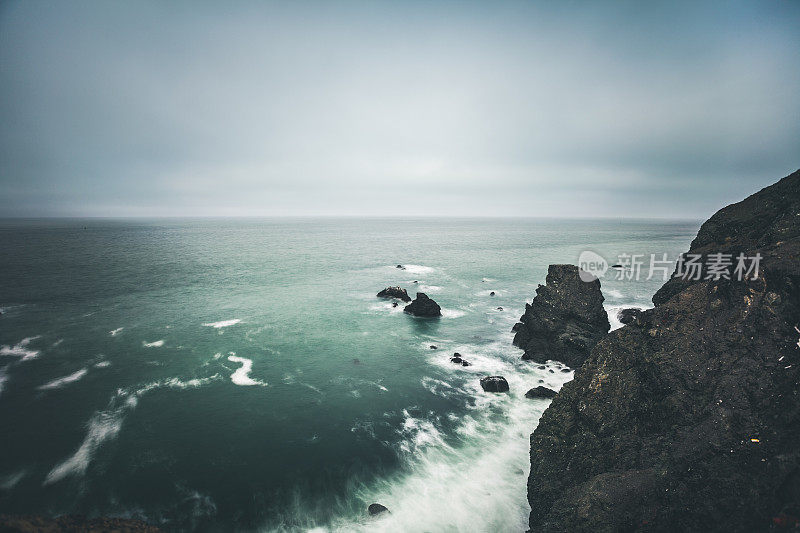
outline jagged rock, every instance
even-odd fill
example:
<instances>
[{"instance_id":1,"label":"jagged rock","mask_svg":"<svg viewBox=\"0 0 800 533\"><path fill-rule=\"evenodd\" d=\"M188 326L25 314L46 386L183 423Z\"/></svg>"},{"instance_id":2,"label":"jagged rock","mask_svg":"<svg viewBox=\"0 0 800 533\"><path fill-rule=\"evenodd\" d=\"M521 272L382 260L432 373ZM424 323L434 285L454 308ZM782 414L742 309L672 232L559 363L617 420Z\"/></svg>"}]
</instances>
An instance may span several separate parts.
<instances>
[{"instance_id":1,"label":"jagged rock","mask_svg":"<svg viewBox=\"0 0 800 533\"><path fill-rule=\"evenodd\" d=\"M627 308L619 311L617 315L618 320L623 324L629 324L637 320L641 313L642 313L642 309L638 308Z\"/></svg>"},{"instance_id":2,"label":"jagged rock","mask_svg":"<svg viewBox=\"0 0 800 533\"><path fill-rule=\"evenodd\" d=\"M374 516L389 511L388 508L378 503L373 503L368 506L368 511L371 516Z\"/></svg>"},{"instance_id":3,"label":"jagged rock","mask_svg":"<svg viewBox=\"0 0 800 533\"><path fill-rule=\"evenodd\" d=\"M405 269L405 267L403 265L399 264L395 267L398 269L406 270Z\"/></svg>"},{"instance_id":4,"label":"jagged rock","mask_svg":"<svg viewBox=\"0 0 800 533\"><path fill-rule=\"evenodd\" d=\"M544 398L548 399L553 398L558 394L555 390L542 386L538 386L533 388L526 392L525 397L530 399L539 398Z\"/></svg>"},{"instance_id":5,"label":"jagged rock","mask_svg":"<svg viewBox=\"0 0 800 533\"><path fill-rule=\"evenodd\" d=\"M720 210L703 225L690 248L691 254L727 253L762 254L757 278L689 281L673 277L652 297L656 307L641 313L636 326L617 329L597 344L573 380L565 385L543 415L531 438L531 468L527 494L531 506L530 529L537 532L643 531L652 532L683 531L748 532L793 526L800 504L800 340L800 227L800 170L743 201Z\"/></svg>"},{"instance_id":6,"label":"jagged rock","mask_svg":"<svg viewBox=\"0 0 800 533\"><path fill-rule=\"evenodd\" d=\"M428 297L425 293L417 292L416 299L404 308L404 312L421 317L436 317L441 316L441 308L436 302Z\"/></svg>"},{"instance_id":7,"label":"jagged rock","mask_svg":"<svg viewBox=\"0 0 800 533\"><path fill-rule=\"evenodd\" d=\"M507 381L504 377L500 376L489 376L480 379L480 384L483 390L487 392L495 392L500 393L509 391L509 386Z\"/></svg>"},{"instance_id":8,"label":"jagged rock","mask_svg":"<svg viewBox=\"0 0 800 533\"><path fill-rule=\"evenodd\" d=\"M505 309L502 307L497 307L496 309L500 311L502 311Z\"/></svg>"},{"instance_id":9,"label":"jagged rock","mask_svg":"<svg viewBox=\"0 0 800 533\"><path fill-rule=\"evenodd\" d=\"M398 307L399 304L396 302L392 302L392 307L394 308Z\"/></svg>"},{"instance_id":10,"label":"jagged rock","mask_svg":"<svg viewBox=\"0 0 800 533\"><path fill-rule=\"evenodd\" d=\"M405 302L409 302L412 300L407 293L406 289L400 287L394 286L396 287L388 287L380 291L377 295L377 297L386 298L396 298L401 300Z\"/></svg>"},{"instance_id":11,"label":"jagged rock","mask_svg":"<svg viewBox=\"0 0 800 533\"><path fill-rule=\"evenodd\" d=\"M603 306L603 297L598 279L588 282L580 280L578 267L573 265L550 265L546 279L546 285L538 285L532 304L526 304L526 309L513 331L517 332L512 343L525 351L523 359L536 361L557 360L576 368L581 365L597 342L605 336L610 328L607 314Z\"/></svg>"},{"instance_id":12,"label":"jagged rock","mask_svg":"<svg viewBox=\"0 0 800 533\"><path fill-rule=\"evenodd\" d=\"M497 294L493 291L491 291L489 295L491 296L495 296Z\"/></svg>"},{"instance_id":13,"label":"jagged rock","mask_svg":"<svg viewBox=\"0 0 800 533\"><path fill-rule=\"evenodd\" d=\"M435 345L430 345L430 349L435 350L439 348Z\"/></svg>"}]
</instances>

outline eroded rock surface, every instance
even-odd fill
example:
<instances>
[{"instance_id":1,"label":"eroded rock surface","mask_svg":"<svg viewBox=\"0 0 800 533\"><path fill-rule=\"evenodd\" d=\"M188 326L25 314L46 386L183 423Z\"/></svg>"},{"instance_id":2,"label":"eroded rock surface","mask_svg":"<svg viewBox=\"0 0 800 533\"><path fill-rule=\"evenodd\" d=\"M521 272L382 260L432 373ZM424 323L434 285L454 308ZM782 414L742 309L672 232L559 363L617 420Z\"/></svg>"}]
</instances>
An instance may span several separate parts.
<instances>
[{"instance_id":1,"label":"eroded rock surface","mask_svg":"<svg viewBox=\"0 0 800 533\"><path fill-rule=\"evenodd\" d=\"M600 280L585 282L580 279L578 267L573 265L550 265L545 284L538 287L532 304L526 304L525 312L512 330L516 332L513 343L525 351L523 359L543 362L550 359L563 362L571 367L579 367L599 340L605 336L610 328L607 314L603 306L604 299L600 287Z\"/></svg>"}]
</instances>

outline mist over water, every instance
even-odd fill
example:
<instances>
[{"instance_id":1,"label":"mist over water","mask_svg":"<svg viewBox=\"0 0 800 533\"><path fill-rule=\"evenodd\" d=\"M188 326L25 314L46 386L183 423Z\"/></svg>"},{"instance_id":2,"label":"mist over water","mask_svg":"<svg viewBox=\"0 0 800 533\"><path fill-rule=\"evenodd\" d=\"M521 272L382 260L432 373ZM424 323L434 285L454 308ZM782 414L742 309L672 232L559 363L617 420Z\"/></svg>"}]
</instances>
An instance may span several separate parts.
<instances>
[{"instance_id":1,"label":"mist over water","mask_svg":"<svg viewBox=\"0 0 800 533\"><path fill-rule=\"evenodd\" d=\"M676 254L687 249L697 223L496 219L249 219L239 220L68 221L0 222L0 246L5 251L0 286L0 422L4 434L0 456L0 513L116 515L142 518L171 530L406 531L523 530L527 520L528 438L549 401L524 399L525 391L540 384L560 389L573 372L554 361L541 366L521 361L510 331L552 263L575 263L581 251L592 250L612 261L619 253ZM392 284L427 293L443 307L442 319L417 320L374 294ZM602 285L613 328L618 308L646 305L662 280L619 281L603 279ZM477 380L484 375L505 375L512 391L507 396L483 393ZM370 519L365 507L377 501L392 512ZM456 351L473 365L464 368L448 361Z\"/></svg>"}]
</instances>

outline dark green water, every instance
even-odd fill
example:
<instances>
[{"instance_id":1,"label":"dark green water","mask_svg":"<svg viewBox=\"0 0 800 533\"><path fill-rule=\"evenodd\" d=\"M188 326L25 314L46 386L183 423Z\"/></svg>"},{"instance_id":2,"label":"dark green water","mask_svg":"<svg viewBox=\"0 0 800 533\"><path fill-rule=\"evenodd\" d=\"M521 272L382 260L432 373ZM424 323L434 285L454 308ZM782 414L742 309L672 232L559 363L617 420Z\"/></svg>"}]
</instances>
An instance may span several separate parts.
<instances>
[{"instance_id":1,"label":"dark green water","mask_svg":"<svg viewBox=\"0 0 800 533\"><path fill-rule=\"evenodd\" d=\"M697 224L647 221L270 219L258 220L66 221L0 221L0 513L116 515L143 518L170 530L241 530L520 531L527 521L528 436L548 402L525 400L524 392L542 381L556 388L572 377L553 361L544 371L520 360L521 352L512 346L510 330L551 263L576 263L579 253L588 248L611 258L620 253L676 254L687 249ZM445 310L439 320L416 320L374 296L381 288L394 284L429 293ZM602 282L608 308L646 304L661 280ZM489 374L503 374L512 386L510 395L482 394L477 379ZM393 513L380 519L366 518L365 505L376 501L386 504ZM474 364L465 368L448 362L456 350Z\"/></svg>"}]
</instances>

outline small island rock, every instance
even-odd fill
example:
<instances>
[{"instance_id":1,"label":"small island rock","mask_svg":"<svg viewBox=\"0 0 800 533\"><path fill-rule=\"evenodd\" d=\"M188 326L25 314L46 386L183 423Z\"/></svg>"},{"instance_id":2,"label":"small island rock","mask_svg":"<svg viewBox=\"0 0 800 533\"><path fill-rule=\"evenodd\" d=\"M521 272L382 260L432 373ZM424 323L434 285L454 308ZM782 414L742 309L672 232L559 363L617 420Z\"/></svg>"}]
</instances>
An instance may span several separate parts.
<instances>
[{"instance_id":1,"label":"small island rock","mask_svg":"<svg viewBox=\"0 0 800 533\"><path fill-rule=\"evenodd\" d=\"M483 390L487 392L509 392L509 385L507 381L504 377L500 376L489 376L480 379L480 384Z\"/></svg>"},{"instance_id":2,"label":"small island rock","mask_svg":"<svg viewBox=\"0 0 800 533\"><path fill-rule=\"evenodd\" d=\"M557 391L543 386L538 386L533 388L526 392L525 397L531 399L539 398L543 398L548 399L553 398L557 395Z\"/></svg>"},{"instance_id":3,"label":"small island rock","mask_svg":"<svg viewBox=\"0 0 800 533\"><path fill-rule=\"evenodd\" d=\"M386 512L388 512L388 508L381 504L377 503L373 503L368 506L368 511L371 516L374 516Z\"/></svg>"},{"instance_id":4,"label":"small island rock","mask_svg":"<svg viewBox=\"0 0 800 533\"><path fill-rule=\"evenodd\" d=\"M392 286L382 290L377 294L377 297L384 298L396 298L401 300L405 302L410 302L411 300L406 290L400 287L396 286Z\"/></svg>"},{"instance_id":5,"label":"small island rock","mask_svg":"<svg viewBox=\"0 0 800 533\"><path fill-rule=\"evenodd\" d=\"M404 308L404 312L421 317L437 317L441 316L441 308L436 302L428 297L425 293L417 292L416 298L408 305Z\"/></svg>"}]
</instances>

